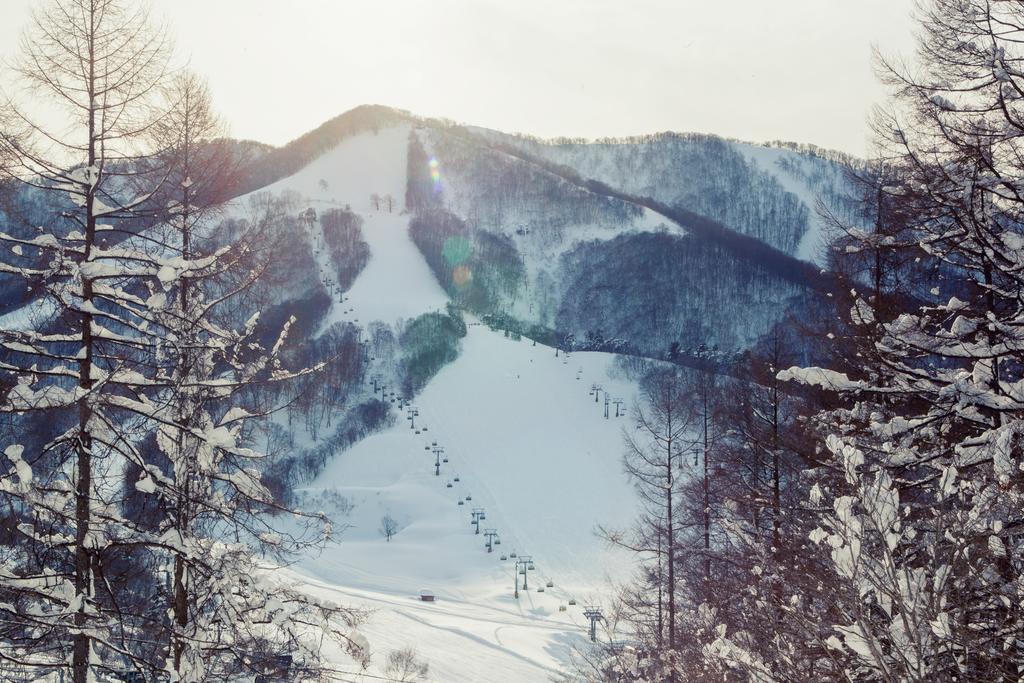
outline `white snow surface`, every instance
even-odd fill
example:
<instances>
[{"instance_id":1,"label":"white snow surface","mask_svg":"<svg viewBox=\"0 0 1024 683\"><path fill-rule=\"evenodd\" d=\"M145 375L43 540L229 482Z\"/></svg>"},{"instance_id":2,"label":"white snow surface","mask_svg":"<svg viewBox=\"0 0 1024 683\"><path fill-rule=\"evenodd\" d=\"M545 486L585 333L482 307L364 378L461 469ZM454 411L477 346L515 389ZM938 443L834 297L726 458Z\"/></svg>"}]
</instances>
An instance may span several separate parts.
<instances>
[{"instance_id":1,"label":"white snow surface","mask_svg":"<svg viewBox=\"0 0 1024 683\"><path fill-rule=\"evenodd\" d=\"M408 235L409 216L377 211L363 214L363 235L370 248L370 261L345 295L349 298L342 307L336 300L324 323L324 328L337 321L355 321L361 325L372 320L393 324L400 320L408 320L426 312L443 310L448 301L447 295L436 280L419 251ZM321 250L316 254L322 269L333 273L326 250ZM370 318L360 317L360 311L372 311ZM354 312L345 315L346 307Z\"/></svg>"},{"instance_id":2,"label":"white snow surface","mask_svg":"<svg viewBox=\"0 0 1024 683\"><path fill-rule=\"evenodd\" d=\"M595 533L598 525L625 528L635 512L633 492L621 470L622 429L632 424L627 416L603 418L603 400L595 403L588 390L595 380L617 396L632 396L631 384L609 377L612 355L591 353L556 358L552 349L526 341L511 341L479 324L471 326L459 359L442 370L417 399L419 435L403 417L391 429L368 438L335 457L307 493L307 508L328 507L332 495L342 495L354 506L350 514L335 521L349 524L339 543L300 565L303 572L315 578L315 591L333 599L378 610L364 630L376 652L414 644L430 665L436 681L540 681L565 664L571 646L585 644L583 605L607 602L610 578L624 579L632 572L631 557L610 547ZM530 590L513 599L512 562L499 557L511 552L533 556L537 570L530 575ZM489 554L469 521L474 508L484 508L486 518L480 527L497 529L501 543ZM388 543L377 530L385 513L398 520L400 532ZM435 456L425 448L435 441L446 449L439 477L434 475ZM424 588L438 596L436 604L422 603L416 597ZM537 593L550 580L556 585Z\"/></svg>"},{"instance_id":3,"label":"white snow surface","mask_svg":"<svg viewBox=\"0 0 1024 683\"><path fill-rule=\"evenodd\" d=\"M633 570L632 557L608 546L596 533L598 525L619 529L628 525L635 513L635 495L621 468L622 430L632 425L628 416L604 418L604 404L588 393L594 381L631 406L636 387L614 375L612 354L584 353L555 357L555 349L507 338L471 319L458 359L441 370L416 399L418 433L400 413L394 426L336 454L318 479L302 492L304 509L322 509L333 515L341 540L290 569L309 591L340 603L374 610L363 629L374 653L372 673L383 676L383 660L390 650L412 645L431 667L431 681L544 681L566 664L571 648L587 644L583 606L608 602L611 580L625 581ZM296 174L262 191L297 191L316 209L347 205L364 217L363 232L371 250L370 260L342 301L336 296L326 324L338 320L392 323L444 307L448 299L407 234L408 215L403 213L408 125L349 137ZM513 599L513 563L499 558L512 552L533 556L537 570L529 574L530 590ZM385 513L398 520L399 531L388 543L378 530ZM396 198L395 213L372 209L372 193ZM434 454L426 448L436 441L445 451L440 476L434 476ZM487 554L482 531L496 528L501 542ZM485 509L478 536L469 522L473 508ZM324 248L317 255L322 273L331 273ZM421 589L437 595L434 604L418 600ZM322 239L315 227L312 240Z\"/></svg>"},{"instance_id":4,"label":"white snow surface","mask_svg":"<svg viewBox=\"0 0 1024 683\"><path fill-rule=\"evenodd\" d=\"M311 200L338 205L348 205L359 214L371 211L371 194L390 195L397 201L396 210L399 214L404 207L406 184L406 162L408 139L411 127L404 124L369 132L358 133L344 139L335 147L319 157L295 174L258 191L275 193L287 190L292 190ZM321 180L325 181L327 187L321 186Z\"/></svg>"}]
</instances>

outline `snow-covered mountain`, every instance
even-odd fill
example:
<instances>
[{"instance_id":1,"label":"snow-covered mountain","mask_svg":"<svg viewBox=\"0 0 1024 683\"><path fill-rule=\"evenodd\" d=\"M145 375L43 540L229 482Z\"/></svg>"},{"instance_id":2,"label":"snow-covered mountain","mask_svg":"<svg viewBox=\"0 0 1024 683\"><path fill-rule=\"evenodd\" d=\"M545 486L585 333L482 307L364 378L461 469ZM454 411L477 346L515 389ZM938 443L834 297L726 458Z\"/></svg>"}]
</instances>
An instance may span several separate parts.
<instances>
[{"instance_id":1,"label":"snow-covered mountain","mask_svg":"<svg viewBox=\"0 0 1024 683\"><path fill-rule=\"evenodd\" d=\"M259 198L286 196L291 213L314 218L295 230L295 249L308 265L276 297L279 306L316 318L302 326L311 337L343 327L356 328L372 353L360 388L344 398L347 407L382 402L389 415L354 438L343 438L349 420L318 434L292 426L287 439L299 458L316 459L294 492L303 507L327 510L345 530L340 543L294 567L295 579L317 595L375 610L364 632L377 653L415 644L439 681L544 681L566 663L572 649L586 644L583 605L600 605L633 570L629 557L605 544L596 528L624 528L636 512L636 498L621 468L622 434L637 389L628 357L592 349L617 348L663 358L670 344L718 343L735 350L755 343L805 291L814 268L720 223L730 215L700 216L698 204L670 205L674 198L701 194L686 184L694 173L743 194L748 180L795 217L790 225L764 223L777 209L748 198L753 236L780 241L801 256L811 232L811 189L792 168L822 161L798 152L700 138L645 142L609 145L549 144L423 120L390 110L365 108L331 122L293 146L261 156L248 175L268 181L233 202L235 216ZM340 224L355 226L352 242L366 245L369 258L344 276L330 248ZM514 555L532 555L531 589L514 598ZM449 336L424 351L416 330L428 322ZM644 168L662 147L672 154L641 178L618 164ZM711 180L716 153L721 153L729 174ZM384 516L392 519L396 534L388 541L380 529ZM704 154L700 171L686 170L686 157ZM501 543L485 550L485 530L494 529ZM666 187L675 168L684 168L677 185ZM478 526L470 523L474 509L486 514ZM437 596L433 603L418 599L423 589ZM312 296L328 303L302 308Z\"/></svg>"},{"instance_id":2,"label":"snow-covered mountain","mask_svg":"<svg viewBox=\"0 0 1024 683\"><path fill-rule=\"evenodd\" d=\"M608 141L546 141L480 129L473 129L491 141L526 151L630 194L652 198L668 206L689 210L717 221L737 232L749 235L800 259L822 264L827 229L815 209L819 199L844 211L843 193L846 186L840 162L853 162L843 155L807 147L750 144L704 134L666 133Z\"/></svg>"},{"instance_id":3,"label":"snow-covered mountain","mask_svg":"<svg viewBox=\"0 0 1024 683\"><path fill-rule=\"evenodd\" d=\"M439 681L543 681L562 666L571 647L586 642L581 606L599 601L608 575L629 575L628 557L607 548L594 532L598 524L625 527L634 512L633 492L621 474L619 436L627 417L603 417L604 406L587 392L596 381L618 397L630 399L634 389L611 353L562 353L524 338L512 339L469 316L457 359L443 368L413 400L418 413L414 426L395 408L391 425L332 456L321 473L297 492L304 507L324 508L345 530L340 543L294 567L296 578L319 596L375 610L365 632L377 653L416 644ZM397 330L423 314L442 314L449 300L410 237L404 198L410 125L401 125L353 134L299 172L234 202L239 212L258 194L288 195L296 207L315 208L320 218L307 237L324 283L332 277L321 217L332 208L346 207L362 218L361 232L370 248L370 259L343 298L334 298L320 325L382 323ZM514 599L512 555L533 555L532 589ZM372 360L366 374L388 381L393 371L383 353ZM378 531L384 514L396 520L398 534L387 542ZM485 530L496 529L499 542L489 554L484 548ZM373 195L399 197L391 211L370 200ZM319 442L300 432L295 447L315 449ZM474 509L485 511L479 535L469 521ZM439 474L435 474L433 444L444 448ZM436 603L418 601L420 589L434 592Z\"/></svg>"}]
</instances>

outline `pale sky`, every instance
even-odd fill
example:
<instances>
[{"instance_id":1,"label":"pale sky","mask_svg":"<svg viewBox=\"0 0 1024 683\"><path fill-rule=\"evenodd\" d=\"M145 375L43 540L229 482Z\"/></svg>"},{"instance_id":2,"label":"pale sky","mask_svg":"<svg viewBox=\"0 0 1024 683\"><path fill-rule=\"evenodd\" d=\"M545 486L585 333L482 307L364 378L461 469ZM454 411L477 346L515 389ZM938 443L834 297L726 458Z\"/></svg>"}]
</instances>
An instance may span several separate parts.
<instances>
[{"instance_id":1,"label":"pale sky","mask_svg":"<svg viewBox=\"0 0 1024 683\"><path fill-rule=\"evenodd\" d=\"M709 132L758 142L774 139L808 142L863 155L867 149L867 116L885 96L872 71L871 47L907 55L912 54L912 0L155 0L154 15L164 19L175 36L177 58L208 79L217 108L236 136L280 145L361 103L383 104L466 123L543 136L599 137L638 134L667 130ZM1 0L0 53L11 58L34 0Z\"/></svg>"}]
</instances>

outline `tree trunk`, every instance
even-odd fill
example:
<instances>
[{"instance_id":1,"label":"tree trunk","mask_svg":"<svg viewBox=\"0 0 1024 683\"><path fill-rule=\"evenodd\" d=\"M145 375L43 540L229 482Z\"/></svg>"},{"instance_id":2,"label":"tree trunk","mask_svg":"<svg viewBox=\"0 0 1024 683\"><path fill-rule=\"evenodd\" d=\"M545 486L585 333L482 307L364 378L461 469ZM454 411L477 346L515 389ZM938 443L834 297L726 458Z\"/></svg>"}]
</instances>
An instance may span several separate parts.
<instances>
[{"instance_id":1,"label":"tree trunk","mask_svg":"<svg viewBox=\"0 0 1024 683\"><path fill-rule=\"evenodd\" d=\"M91 647L90 639L85 630L87 617L86 610L92 597L92 555L89 545L91 525L92 437L91 438L93 341L91 328L93 317L90 312L82 312L81 318L82 357L79 363L79 386L84 395L79 400L79 432L76 446L77 468L75 519L75 569L74 574L75 596L78 602L73 621L78 631L73 637L72 670L74 683L88 683ZM88 111L88 146L87 163L91 174L96 162L96 110L94 102L95 82L95 61L94 56L95 16L90 16L88 80L91 102ZM85 198L86 226L83 262L90 258L96 232L96 220L94 215L96 179L90 176L85 179L90 182ZM93 297L93 283L90 278L82 277L83 311L90 311Z\"/></svg>"}]
</instances>

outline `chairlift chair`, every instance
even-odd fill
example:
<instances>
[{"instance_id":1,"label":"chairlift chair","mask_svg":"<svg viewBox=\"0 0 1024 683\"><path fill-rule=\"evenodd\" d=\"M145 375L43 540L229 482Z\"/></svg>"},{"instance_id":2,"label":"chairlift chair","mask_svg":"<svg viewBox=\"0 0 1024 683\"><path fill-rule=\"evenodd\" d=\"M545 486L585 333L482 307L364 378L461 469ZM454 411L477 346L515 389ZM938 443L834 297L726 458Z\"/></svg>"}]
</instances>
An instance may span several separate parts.
<instances>
[{"instance_id":1,"label":"chairlift chair","mask_svg":"<svg viewBox=\"0 0 1024 683\"><path fill-rule=\"evenodd\" d=\"M550 588L554 587L554 585L553 581L549 580L546 584L547 587Z\"/></svg>"},{"instance_id":2,"label":"chairlift chair","mask_svg":"<svg viewBox=\"0 0 1024 683\"><path fill-rule=\"evenodd\" d=\"M500 558L501 561L504 561L508 559L507 555L501 555Z\"/></svg>"},{"instance_id":3,"label":"chairlift chair","mask_svg":"<svg viewBox=\"0 0 1024 683\"><path fill-rule=\"evenodd\" d=\"M517 556L516 552L513 551L513 552L509 554L509 557L512 558L516 558Z\"/></svg>"},{"instance_id":4,"label":"chairlift chair","mask_svg":"<svg viewBox=\"0 0 1024 683\"><path fill-rule=\"evenodd\" d=\"M452 482L449 482L446 484L446 488L452 488L453 486Z\"/></svg>"},{"instance_id":5,"label":"chairlift chair","mask_svg":"<svg viewBox=\"0 0 1024 683\"><path fill-rule=\"evenodd\" d=\"M570 599L568 602L569 605L574 606L577 604L576 600L574 599Z\"/></svg>"},{"instance_id":6,"label":"chairlift chair","mask_svg":"<svg viewBox=\"0 0 1024 683\"><path fill-rule=\"evenodd\" d=\"M464 505L464 501L460 500L459 500L457 504L460 506L462 506Z\"/></svg>"}]
</instances>

